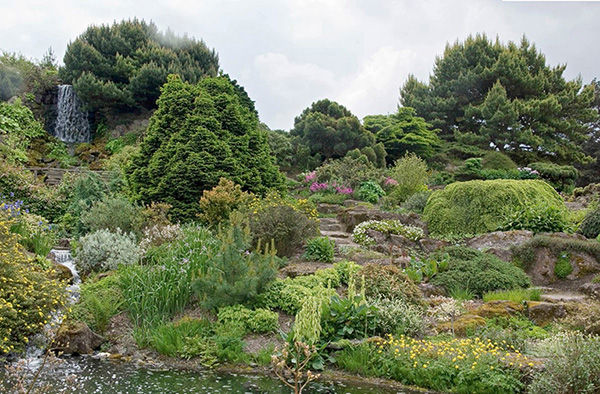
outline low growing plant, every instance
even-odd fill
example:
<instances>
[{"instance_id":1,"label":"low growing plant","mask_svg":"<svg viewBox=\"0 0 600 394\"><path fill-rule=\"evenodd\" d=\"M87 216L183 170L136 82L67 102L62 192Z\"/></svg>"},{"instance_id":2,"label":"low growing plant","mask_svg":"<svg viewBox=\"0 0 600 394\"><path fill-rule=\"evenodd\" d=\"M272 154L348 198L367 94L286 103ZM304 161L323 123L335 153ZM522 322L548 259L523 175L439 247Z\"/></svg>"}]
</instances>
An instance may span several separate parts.
<instances>
[{"instance_id":1,"label":"low growing plant","mask_svg":"<svg viewBox=\"0 0 600 394\"><path fill-rule=\"evenodd\" d=\"M318 237L307 240L307 244L306 249L304 254L304 258L308 260L328 263L333 261L335 243L327 237Z\"/></svg>"},{"instance_id":2,"label":"low growing plant","mask_svg":"<svg viewBox=\"0 0 600 394\"><path fill-rule=\"evenodd\" d=\"M362 182L357 192L357 196L360 200L368 202L374 204L378 202L381 197L385 196L385 192L378 183L372 181Z\"/></svg>"},{"instance_id":3,"label":"low growing plant","mask_svg":"<svg viewBox=\"0 0 600 394\"><path fill-rule=\"evenodd\" d=\"M258 308L253 310L240 305L222 307L218 311L218 321L226 325L234 325L242 327L248 332L261 333L271 332L277 330L279 326L278 321L278 314L267 309Z\"/></svg>"},{"instance_id":4,"label":"low growing plant","mask_svg":"<svg viewBox=\"0 0 600 394\"><path fill-rule=\"evenodd\" d=\"M135 238L132 234L127 234L118 229L114 233L105 229L101 229L80 238L77 249L76 258L76 265L82 274L87 274L96 271L103 271L114 270L120 265L131 265L137 262L140 257L140 251L137 245Z\"/></svg>"},{"instance_id":5,"label":"low growing plant","mask_svg":"<svg viewBox=\"0 0 600 394\"><path fill-rule=\"evenodd\" d=\"M363 246L367 246L374 245L375 241L373 238L368 235L367 230L373 230L386 234L401 235L411 240L416 241L424 237L424 232L421 228L403 224L398 220L370 220L361 223L354 228L353 233L353 241Z\"/></svg>"}]
</instances>

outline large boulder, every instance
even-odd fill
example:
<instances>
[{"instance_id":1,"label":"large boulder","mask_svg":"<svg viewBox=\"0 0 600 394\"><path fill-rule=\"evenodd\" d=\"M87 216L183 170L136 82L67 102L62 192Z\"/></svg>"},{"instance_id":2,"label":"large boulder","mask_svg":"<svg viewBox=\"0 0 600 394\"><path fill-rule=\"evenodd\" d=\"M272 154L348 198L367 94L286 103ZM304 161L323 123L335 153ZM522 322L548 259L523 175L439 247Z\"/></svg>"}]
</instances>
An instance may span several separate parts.
<instances>
[{"instance_id":1,"label":"large boulder","mask_svg":"<svg viewBox=\"0 0 600 394\"><path fill-rule=\"evenodd\" d=\"M564 305L559 303L555 303L534 301L528 301L526 305L527 315L529 319L533 321L536 325L543 326L545 325L563 318L567 315L567 312Z\"/></svg>"},{"instance_id":2,"label":"large boulder","mask_svg":"<svg viewBox=\"0 0 600 394\"><path fill-rule=\"evenodd\" d=\"M104 338L94 333L84 322L77 321L75 322L69 322L60 328L57 334L55 341L54 351L58 351L67 354L90 354L101 345L105 342Z\"/></svg>"},{"instance_id":3,"label":"large boulder","mask_svg":"<svg viewBox=\"0 0 600 394\"><path fill-rule=\"evenodd\" d=\"M390 212L386 212L363 205L357 205L346 208L338 213L338 218L345 228L345 232L352 232L357 225L368 220L398 220L404 224L420 227L426 230L426 224L421 219L419 215L414 213L404 214Z\"/></svg>"},{"instance_id":4,"label":"large boulder","mask_svg":"<svg viewBox=\"0 0 600 394\"><path fill-rule=\"evenodd\" d=\"M526 230L515 230L511 231L498 231L485 234L466 240L466 245L469 247L490 253L495 255L506 262L510 262L512 259L512 248L521 244L533 238L533 232Z\"/></svg>"},{"instance_id":5,"label":"large boulder","mask_svg":"<svg viewBox=\"0 0 600 394\"><path fill-rule=\"evenodd\" d=\"M580 286L579 291L587 295L591 298L598 300L600 300L600 283L595 283L589 282L591 283L586 283Z\"/></svg>"}]
</instances>

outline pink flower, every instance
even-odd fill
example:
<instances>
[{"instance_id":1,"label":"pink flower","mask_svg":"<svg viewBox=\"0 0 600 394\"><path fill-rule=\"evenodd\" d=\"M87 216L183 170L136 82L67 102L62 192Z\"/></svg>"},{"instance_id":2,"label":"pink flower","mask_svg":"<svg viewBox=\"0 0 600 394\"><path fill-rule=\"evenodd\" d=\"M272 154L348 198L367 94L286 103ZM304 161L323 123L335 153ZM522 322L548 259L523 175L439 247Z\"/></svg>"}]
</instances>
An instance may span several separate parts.
<instances>
[{"instance_id":1,"label":"pink flower","mask_svg":"<svg viewBox=\"0 0 600 394\"><path fill-rule=\"evenodd\" d=\"M398 182L394 179L390 177L386 177L386 178L384 182L384 186L394 186L398 185Z\"/></svg>"},{"instance_id":2,"label":"pink flower","mask_svg":"<svg viewBox=\"0 0 600 394\"><path fill-rule=\"evenodd\" d=\"M316 178L316 173L317 172L313 171L306 174L305 175L305 180L304 178L305 183L310 183L310 182L315 180Z\"/></svg>"},{"instance_id":3,"label":"pink flower","mask_svg":"<svg viewBox=\"0 0 600 394\"><path fill-rule=\"evenodd\" d=\"M329 187L328 183L323 183L313 182L309 188L310 191L314 193L319 191L323 191L328 189Z\"/></svg>"},{"instance_id":4,"label":"pink flower","mask_svg":"<svg viewBox=\"0 0 600 394\"><path fill-rule=\"evenodd\" d=\"M353 193L353 189L350 187L344 187L336 186L336 188L335 188L337 193L342 194L348 195Z\"/></svg>"}]
</instances>

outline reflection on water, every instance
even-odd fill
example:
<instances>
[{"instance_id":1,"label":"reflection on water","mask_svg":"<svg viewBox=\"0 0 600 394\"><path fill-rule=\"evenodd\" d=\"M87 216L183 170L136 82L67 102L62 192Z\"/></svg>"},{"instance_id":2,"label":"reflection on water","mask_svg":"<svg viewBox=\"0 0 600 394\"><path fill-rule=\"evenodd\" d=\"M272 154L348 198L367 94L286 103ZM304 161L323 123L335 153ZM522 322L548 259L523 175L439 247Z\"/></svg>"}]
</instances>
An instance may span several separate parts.
<instances>
[{"instance_id":1,"label":"reflection on water","mask_svg":"<svg viewBox=\"0 0 600 394\"><path fill-rule=\"evenodd\" d=\"M141 393L145 394L158 393L291 393L290 389L274 378L262 376L239 374L225 374L208 371L196 372L167 370L162 371L139 368L132 364L118 363L86 357L65 359L62 363L53 369L52 373L43 373L36 387L44 387L44 393ZM394 390L389 391L379 387L371 387L338 383L326 383L318 382L310 385L305 392L310 393L344 393L352 394L375 393L398 393ZM3 387L10 392L10 387Z\"/></svg>"}]
</instances>

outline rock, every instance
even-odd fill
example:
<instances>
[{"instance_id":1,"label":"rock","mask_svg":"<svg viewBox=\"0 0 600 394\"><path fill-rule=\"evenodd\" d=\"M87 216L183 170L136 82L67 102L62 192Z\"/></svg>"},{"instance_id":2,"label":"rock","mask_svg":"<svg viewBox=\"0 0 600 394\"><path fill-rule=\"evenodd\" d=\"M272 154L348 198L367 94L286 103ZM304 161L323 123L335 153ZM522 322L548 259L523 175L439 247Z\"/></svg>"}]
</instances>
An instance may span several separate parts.
<instances>
[{"instance_id":1,"label":"rock","mask_svg":"<svg viewBox=\"0 0 600 394\"><path fill-rule=\"evenodd\" d=\"M468 330L472 330L478 327L486 325L486 321L483 317L475 315L469 314L468 314L457 317L453 324L451 321L438 324L437 329L442 332L445 331L450 331L454 330L454 334L458 336L465 336Z\"/></svg>"},{"instance_id":2,"label":"rock","mask_svg":"<svg viewBox=\"0 0 600 394\"><path fill-rule=\"evenodd\" d=\"M69 268L62 264L58 263L53 263L54 273L52 277L55 279L57 279L65 281L70 284L73 284L73 274L71 270Z\"/></svg>"},{"instance_id":3,"label":"rock","mask_svg":"<svg viewBox=\"0 0 600 394\"><path fill-rule=\"evenodd\" d=\"M537 325L542 326L562 318L566 316L566 310L563 304L546 302L532 301L527 301L526 303L527 317Z\"/></svg>"},{"instance_id":4,"label":"rock","mask_svg":"<svg viewBox=\"0 0 600 394\"><path fill-rule=\"evenodd\" d=\"M580 286L579 291L580 291L585 294L594 299L599 300L600 300L600 283L595 283L589 282L591 283L586 283Z\"/></svg>"},{"instance_id":5,"label":"rock","mask_svg":"<svg viewBox=\"0 0 600 394\"><path fill-rule=\"evenodd\" d=\"M524 310L524 306L516 303L512 301L504 300L493 300L485 303L471 312L474 314L485 318L504 317L509 317L518 314L522 313Z\"/></svg>"},{"instance_id":6,"label":"rock","mask_svg":"<svg viewBox=\"0 0 600 394\"><path fill-rule=\"evenodd\" d=\"M324 214L328 214L337 213L341 211L342 210L342 206L335 204L334 204L321 203L317 204L317 211Z\"/></svg>"},{"instance_id":7,"label":"rock","mask_svg":"<svg viewBox=\"0 0 600 394\"><path fill-rule=\"evenodd\" d=\"M437 250L445 247L450 245L450 243L449 242L431 238L423 238L418 241L418 242L422 250L426 252L427 253L431 253Z\"/></svg>"},{"instance_id":8,"label":"rock","mask_svg":"<svg viewBox=\"0 0 600 394\"><path fill-rule=\"evenodd\" d=\"M396 254L405 254L405 250L417 248L419 247L418 243L400 235L387 234L374 230L367 230L367 235L375 240L375 244L372 248L376 251L382 253L395 255Z\"/></svg>"},{"instance_id":9,"label":"rock","mask_svg":"<svg viewBox=\"0 0 600 394\"><path fill-rule=\"evenodd\" d=\"M344 209L338 213L338 218L345 227L345 231L352 232L357 225L368 220L385 220L389 219L398 220L404 224L420 227L426 230L426 224L421 220L419 215L414 213L404 214L389 212L384 212L377 209L367 207L363 205L357 205Z\"/></svg>"},{"instance_id":10,"label":"rock","mask_svg":"<svg viewBox=\"0 0 600 394\"><path fill-rule=\"evenodd\" d=\"M70 249L70 239L66 238L62 238L58 240L57 244L57 248L64 249Z\"/></svg>"},{"instance_id":11,"label":"rock","mask_svg":"<svg viewBox=\"0 0 600 394\"><path fill-rule=\"evenodd\" d=\"M105 342L104 338L96 334L83 322L69 322L58 331L55 341L56 345L53 350L62 352L68 354L90 354L101 345Z\"/></svg>"},{"instance_id":12,"label":"rock","mask_svg":"<svg viewBox=\"0 0 600 394\"><path fill-rule=\"evenodd\" d=\"M485 234L472 238L466 241L466 245L469 247L494 254L504 261L510 262L512 259L512 247L520 245L533 237L533 232L525 230L515 230L511 231L498 231Z\"/></svg>"},{"instance_id":13,"label":"rock","mask_svg":"<svg viewBox=\"0 0 600 394\"><path fill-rule=\"evenodd\" d=\"M428 297L445 296L446 294L445 289L439 286L436 286L430 283L421 283L417 285L423 294L425 296L423 297Z\"/></svg>"}]
</instances>

